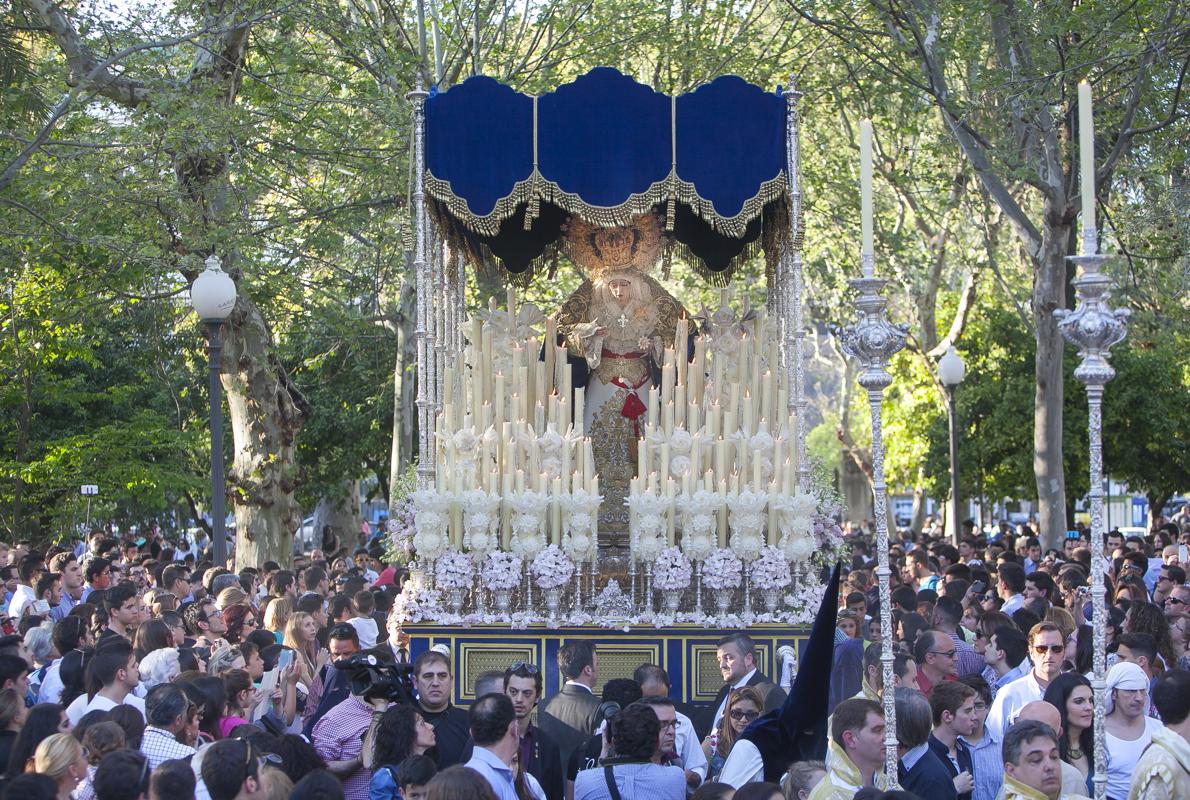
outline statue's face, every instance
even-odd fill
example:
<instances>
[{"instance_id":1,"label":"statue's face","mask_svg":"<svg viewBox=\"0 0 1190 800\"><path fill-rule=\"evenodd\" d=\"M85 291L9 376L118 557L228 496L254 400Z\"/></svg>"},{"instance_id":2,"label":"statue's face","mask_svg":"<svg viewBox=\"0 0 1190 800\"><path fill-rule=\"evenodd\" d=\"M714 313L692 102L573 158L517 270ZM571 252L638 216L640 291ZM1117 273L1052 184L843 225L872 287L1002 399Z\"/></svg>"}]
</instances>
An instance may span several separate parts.
<instances>
[{"instance_id":1,"label":"statue's face","mask_svg":"<svg viewBox=\"0 0 1190 800\"><path fill-rule=\"evenodd\" d=\"M609 291L612 297L622 304L627 302L631 296L631 281L625 278L614 278L608 284Z\"/></svg>"}]
</instances>

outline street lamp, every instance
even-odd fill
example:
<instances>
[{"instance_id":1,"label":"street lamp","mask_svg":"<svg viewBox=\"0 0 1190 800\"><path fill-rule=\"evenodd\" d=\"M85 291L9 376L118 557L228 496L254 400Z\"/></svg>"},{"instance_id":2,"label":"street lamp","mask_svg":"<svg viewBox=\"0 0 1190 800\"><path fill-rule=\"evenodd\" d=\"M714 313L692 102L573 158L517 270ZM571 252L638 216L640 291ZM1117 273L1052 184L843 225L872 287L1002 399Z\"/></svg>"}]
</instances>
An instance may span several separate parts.
<instances>
[{"instance_id":1,"label":"street lamp","mask_svg":"<svg viewBox=\"0 0 1190 800\"><path fill-rule=\"evenodd\" d=\"M960 506L958 482L958 443L957 416L955 396L957 387L965 377L966 367L952 345L937 363L939 377L946 388L948 407L951 496L949 517L951 524L951 534L953 542L957 547L961 536L961 527L959 519Z\"/></svg>"},{"instance_id":2,"label":"street lamp","mask_svg":"<svg viewBox=\"0 0 1190 800\"><path fill-rule=\"evenodd\" d=\"M227 561L225 526L225 493L222 446L221 375L221 353L222 345L219 335L220 327L234 307L237 293L234 281L222 270L218 256L212 255L205 260L206 269L196 277L191 286L191 303L206 327L208 342L208 352L211 452L211 475L212 495L211 506L213 562L223 568Z\"/></svg>"}]
</instances>

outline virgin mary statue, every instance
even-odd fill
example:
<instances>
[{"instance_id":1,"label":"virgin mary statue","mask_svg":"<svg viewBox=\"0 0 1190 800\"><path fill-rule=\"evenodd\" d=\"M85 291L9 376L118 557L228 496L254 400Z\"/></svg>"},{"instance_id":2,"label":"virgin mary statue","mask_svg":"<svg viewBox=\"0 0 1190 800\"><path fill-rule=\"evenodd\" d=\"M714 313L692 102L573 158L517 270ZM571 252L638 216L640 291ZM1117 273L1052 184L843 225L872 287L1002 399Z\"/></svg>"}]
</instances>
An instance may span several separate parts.
<instances>
[{"instance_id":1,"label":"virgin mary statue","mask_svg":"<svg viewBox=\"0 0 1190 800\"><path fill-rule=\"evenodd\" d=\"M585 276L582 285L565 301L557 317L559 338L565 341L569 360L584 362L587 369L584 421L604 497L599 518L600 546L627 546L628 510L623 504L636 468L637 443L647 417L649 388L659 383L663 348L673 342L678 318L689 315L678 301L647 273L659 262L662 238L658 219L652 213L639 216L627 227L599 228L573 217L568 225L565 240L566 253ZM582 368L575 373L575 386L582 386Z\"/></svg>"}]
</instances>

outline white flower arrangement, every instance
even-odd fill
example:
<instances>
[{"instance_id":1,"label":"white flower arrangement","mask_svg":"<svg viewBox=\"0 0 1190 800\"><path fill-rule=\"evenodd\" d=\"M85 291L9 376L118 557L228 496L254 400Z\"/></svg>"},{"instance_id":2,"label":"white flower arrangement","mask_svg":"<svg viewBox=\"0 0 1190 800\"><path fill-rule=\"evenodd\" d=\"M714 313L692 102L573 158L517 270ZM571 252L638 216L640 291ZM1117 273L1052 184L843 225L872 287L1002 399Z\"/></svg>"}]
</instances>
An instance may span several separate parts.
<instances>
[{"instance_id":1,"label":"white flower arrangement","mask_svg":"<svg viewBox=\"0 0 1190 800\"><path fill-rule=\"evenodd\" d=\"M416 530L412 542L414 548L420 558L431 560L438 558L448 547L447 529L449 517L449 509L452 497L449 493L440 493L434 490L428 489L415 492L410 496L415 510L414 521Z\"/></svg>"},{"instance_id":2,"label":"white flower arrangement","mask_svg":"<svg viewBox=\"0 0 1190 800\"><path fill-rule=\"evenodd\" d=\"M655 588L663 590L681 590L689 587L692 579L692 570L690 561L684 556L679 548L675 546L668 546L661 550L654 562L653 569L653 584Z\"/></svg>"},{"instance_id":3,"label":"white flower arrangement","mask_svg":"<svg viewBox=\"0 0 1190 800\"><path fill-rule=\"evenodd\" d=\"M710 555L715 546L716 522L715 515L721 505L718 493L700 489L689 495L681 495L678 500L682 533L681 544L684 554L693 561L701 561Z\"/></svg>"},{"instance_id":4,"label":"white flower arrangement","mask_svg":"<svg viewBox=\"0 0 1190 800\"><path fill-rule=\"evenodd\" d=\"M589 561L594 559L597 542L597 516L602 497L583 488L563 497L563 525L562 550L575 562Z\"/></svg>"},{"instance_id":5,"label":"white flower arrangement","mask_svg":"<svg viewBox=\"0 0 1190 800\"><path fill-rule=\"evenodd\" d=\"M753 586L762 590L783 588L789 585L792 579L789 563L784 554L780 549L774 546L766 546L761 549L759 557L751 565L751 581Z\"/></svg>"},{"instance_id":6,"label":"white flower arrangement","mask_svg":"<svg viewBox=\"0 0 1190 800\"><path fill-rule=\"evenodd\" d=\"M818 510L818 499L814 494L800 493L790 497L776 498L778 525L781 535L778 545L788 560L798 563L807 562L817 549L813 534L815 524L814 520Z\"/></svg>"},{"instance_id":7,"label":"white flower arrangement","mask_svg":"<svg viewBox=\"0 0 1190 800\"><path fill-rule=\"evenodd\" d=\"M554 589L566 585L573 577L575 566L571 559L564 554L558 546L552 544L536 555L531 564L530 570L538 586L544 589Z\"/></svg>"},{"instance_id":8,"label":"white flower arrangement","mask_svg":"<svg viewBox=\"0 0 1190 800\"><path fill-rule=\"evenodd\" d=\"M412 502L407 498L396 501L390 510L391 515L384 525L389 538L388 554L400 563L407 563L412 556L413 548L413 538L416 533L415 518L415 509Z\"/></svg>"},{"instance_id":9,"label":"white flower arrangement","mask_svg":"<svg viewBox=\"0 0 1190 800\"><path fill-rule=\"evenodd\" d=\"M435 578L438 588L446 590L470 588L475 574L474 566L471 558L452 548L445 551L435 561Z\"/></svg>"},{"instance_id":10,"label":"white flower arrangement","mask_svg":"<svg viewBox=\"0 0 1190 800\"><path fill-rule=\"evenodd\" d=\"M704 562L702 575L704 585L711 589L733 589L741 585L743 564L732 550L725 548L716 548Z\"/></svg>"},{"instance_id":11,"label":"white flower arrangement","mask_svg":"<svg viewBox=\"0 0 1190 800\"><path fill-rule=\"evenodd\" d=\"M461 494L459 499L463 512L464 545L474 559L481 559L489 552L499 548L497 528L500 519L499 515L500 497L497 493L489 493L479 489L472 489Z\"/></svg>"},{"instance_id":12,"label":"white flower arrangement","mask_svg":"<svg viewBox=\"0 0 1190 800\"><path fill-rule=\"evenodd\" d=\"M729 543L732 550L743 561L750 562L759 556L761 549L764 545L764 530L767 518L764 512L768 501L768 494L746 490L728 496L726 501L729 509L729 524L731 531Z\"/></svg>"},{"instance_id":13,"label":"white flower arrangement","mask_svg":"<svg viewBox=\"0 0 1190 800\"><path fill-rule=\"evenodd\" d=\"M483 563L481 574L484 587L492 591L509 591L519 586L521 582L522 562L521 558L510 552L497 550L489 553Z\"/></svg>"},{"instance_id":14,"label":"white flower arrangement","mask_svg":"<svg viewBox=\"0 0 1190 800\"><path fill-rule=\"evenodd\" d=\"M513 512L511 521L512 533L510 544L511 551L526 560L531 560L546 547L544 528L545 514L549 507L550 497L545 492L527 491L514 493L508 496L507 500Z\"/></svg>"},{"instance_id":15,"label":"white flower arrangement","mask_svg":"<svg viewBox=\"0 0 1190 800\"><path fill-rule=\"evenodd\" d=\"M423 621L438 621L445 613L440 592L423 584L423 579L411 577L406 583L401 593L394 600L392 612L402 623L417 623Z\"/></svg>"},{"instance_id":16,"label":"white flower arrangement","mask_svg":"<svg viewBox=\"0 0 1190 800\"><path fill-rule=\"evenodd\" d=\"M633 557L646 562L654 560L658 554L666 545L664 534L666 526L664 515L670 507L671 500L663 495L659 495L647 490L630 496L624 502L630 509L630 546Z\"/></svg>"}]
</instances>

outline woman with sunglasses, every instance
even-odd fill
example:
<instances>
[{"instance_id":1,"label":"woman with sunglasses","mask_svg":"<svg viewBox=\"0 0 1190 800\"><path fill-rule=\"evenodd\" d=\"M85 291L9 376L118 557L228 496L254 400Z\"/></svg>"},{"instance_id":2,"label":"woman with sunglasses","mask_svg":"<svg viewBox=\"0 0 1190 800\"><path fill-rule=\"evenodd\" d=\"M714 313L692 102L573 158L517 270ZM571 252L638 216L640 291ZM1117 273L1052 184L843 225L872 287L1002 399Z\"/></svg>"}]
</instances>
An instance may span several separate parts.
<instances>
[{"instance_id":1,"label":"woman with sunglasses","mask_svg":"<svg viewBox=\"0 0 1190 800\"><path fill-rule=\"evenodd\" d=\"M1169 627L1171 646L1173 650L1177 669L1190 670L1190 646L1190 615L1183 613L1174 613L1167 616Z\"/></svg>"},{"instance_id":2,"label":"woman with sunglasses","mask_svg":"<svg viewBox=\"0 0 1190 800\"><path fill-rule=\"evenodd\" d=\"M743 687L733 692L728 701L719 727L708 735L702 744L709 763L707 781L716 780L735 742L751 722L763 713L764 701L758 692L753 687Z\"/></svg>"},{"instance_id":3,"label":"woman with sunglasses","mask_svg":"<svg viewBox=\"0 0 1190 800\"><path fill-rule=\"evenodd\" d=\"M248 604L237 604L224 608L222 615L227 628L225 637L230 644L238 644L258 628L258 624L255 611Z\"/></svg>"}]
</instances>

